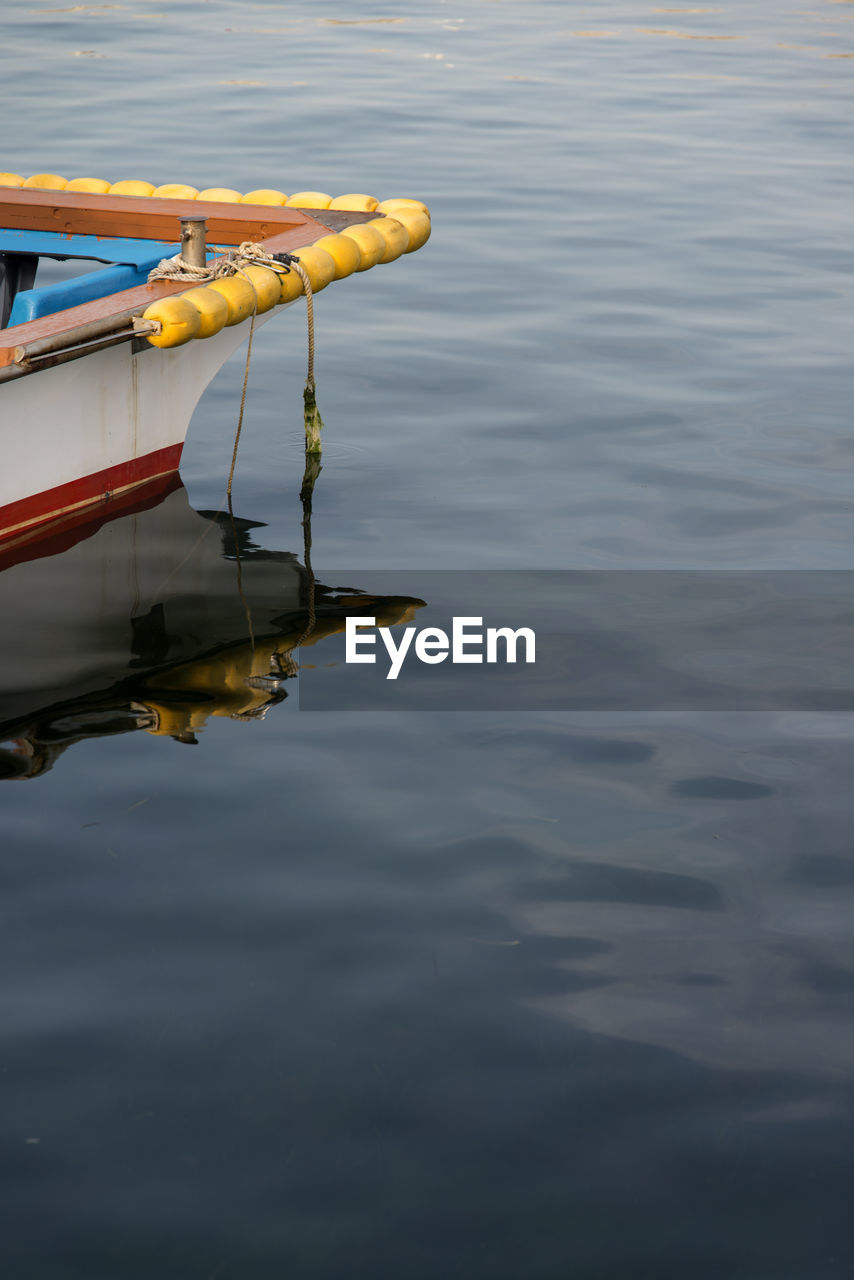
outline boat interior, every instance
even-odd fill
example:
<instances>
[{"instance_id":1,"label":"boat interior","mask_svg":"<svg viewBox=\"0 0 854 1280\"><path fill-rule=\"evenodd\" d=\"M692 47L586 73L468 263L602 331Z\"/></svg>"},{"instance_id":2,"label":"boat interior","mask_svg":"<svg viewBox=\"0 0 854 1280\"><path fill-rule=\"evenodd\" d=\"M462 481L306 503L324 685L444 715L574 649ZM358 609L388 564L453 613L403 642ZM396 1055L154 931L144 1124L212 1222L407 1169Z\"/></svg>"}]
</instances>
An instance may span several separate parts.
<instances>
[{"instance_id":1,"label":"boat interior","mask_svg":"<svg viewBox=\"0 0 854 1280\"><path fill-rule=\"evenodd\" d=\"M0 229L0 329L15 326L146 283L148 274L165 257L170 257L179 251L178 236L173 242L119 237L103 237L21 229ZM38 265L45 259L59 262L92 263L92 269L68 279L54 280L37 287Z\"/></svg>"}]
</instances>

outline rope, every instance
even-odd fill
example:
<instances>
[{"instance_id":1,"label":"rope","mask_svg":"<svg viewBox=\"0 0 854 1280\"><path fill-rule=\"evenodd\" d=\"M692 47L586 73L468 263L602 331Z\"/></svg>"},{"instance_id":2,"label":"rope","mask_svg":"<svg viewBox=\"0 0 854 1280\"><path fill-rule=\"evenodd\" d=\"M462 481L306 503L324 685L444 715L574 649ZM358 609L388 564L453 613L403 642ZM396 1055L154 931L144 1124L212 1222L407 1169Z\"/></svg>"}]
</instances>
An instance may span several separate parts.
<instances>
[{"instance_id":1,"label":"rope","mask_svg":"<svg viewBox=\"0 0 854 1280\"><path fill-rule=\"evenodd\" d=\"M201 267L190 265L179 255L161 261L148 275L148 282L159 280L184 281L202 284L240 274L252 285L255 300L250 327L240 406L226 493L230 512L233 481L243 423L257 310L257 291L245 271L247 265L260 265L283 275L293 269L301 280L306 298L308 337L308 361L304 397L306 406L307 453L320 453L319 430L321 424L315 401L314 357L315 352L313 297L310 277L296 256L290 254L270 255L262 244L248 241L240 244L236 253L231 252ZM309 611L309 627L302 639L313 631L315 624L313 578L309 563L309 573L312 586ZM309 489L306 557L310 557L310 493ZM314 427L309 437L309 406L314 409Z\"/></svg>"},{"instance_id":2,"label":"rope","mask_svg":"<svg viewBox=\"0 0 854 1280\"><path fill-rule=\"evenodd\" d=\"M265 266L282 274L286 274L290 267L290 255L271 256L262 244L248 241L240 244L236 252L230 251L202 266L195 266L185 261L180 254L163 260L149 272L148 279L149 284L159 279L200 282L209 282L239 273L245 265L256 264Z\"/></svg>"},{"instance_id":3,"label":"rope","mask_svg":"<svg viewBox=\"0 0 854 1280\"><path fill-rule=\"evenodd\" d=\"M240 407L231 463L227 485L227 496L230 510L233 478L236 464L239 443L242 430L244 411L246 399L250 366L252 345L257 309L257 294L256 297L256 308L253 312L250 327Z\"/></svg>"},{"instance_id":4,"label":"rope","mask_svg":"<svg viewBox=\"0 0 854 1280\"><path fill-rule=\"evenodd\" d=\"M310 277L297 259L292 259L291 264L303 283L306 300L308 336L308 361L306 379L306 388L313 393L315 389L314 370L314 325L313 298Z\"/></svg>"},{"instance_id":5,"label":"rope","mask_svg":"<svg viewBox=\"0 0 854 1280\"><path fill-rule=\"evenodd\" d=\"M210 282L217 277L212 268L218 264L195 266L185 261L179 254L169 259L164 259L154 268L150 271L147 279L149 284L159 280L184 281L196 283Z\"/></svg>"},{"instance_id":6,"label":"rope","mask_svg":"<svg viewBox=\"0 0 854 1280\"><path fill-rule=\"evenodd\" d=\"M314 353L315 349L313 299L310 277L300 263L298 258L290 254L270 255L262 244L248 241L240 244L235 254L231 252L201 267L193 266L182 259L180 254L168 259L163 259L148 275L148 283L158 280L183 281L199 284L208 283L237 274L245 274L244 268L248 265L259 265L286 275L292 268L302 281L306 300L308 335L308 361L305 387L311 392L315 392L314 365Z\"/></svg>"}]
</instances>

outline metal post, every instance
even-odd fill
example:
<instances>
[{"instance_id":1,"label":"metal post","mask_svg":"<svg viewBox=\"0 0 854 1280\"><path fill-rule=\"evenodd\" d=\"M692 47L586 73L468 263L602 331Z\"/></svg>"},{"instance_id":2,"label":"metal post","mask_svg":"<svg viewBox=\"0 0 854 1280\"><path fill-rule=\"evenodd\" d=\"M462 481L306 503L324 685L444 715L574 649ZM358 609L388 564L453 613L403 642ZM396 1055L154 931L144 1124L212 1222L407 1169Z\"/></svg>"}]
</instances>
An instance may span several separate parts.
<instances>
[{"instance_id":1,"label":"metal post","mask_svg":"<svg viewBox=\"0 0 854 1280\"><path fill-rule=\"evenodd\" d=\"M187 217L181 219L181 256L184 262L195 267L204 267L206 263L206 220L202 217Z\"/></svg>"}]
</instances>

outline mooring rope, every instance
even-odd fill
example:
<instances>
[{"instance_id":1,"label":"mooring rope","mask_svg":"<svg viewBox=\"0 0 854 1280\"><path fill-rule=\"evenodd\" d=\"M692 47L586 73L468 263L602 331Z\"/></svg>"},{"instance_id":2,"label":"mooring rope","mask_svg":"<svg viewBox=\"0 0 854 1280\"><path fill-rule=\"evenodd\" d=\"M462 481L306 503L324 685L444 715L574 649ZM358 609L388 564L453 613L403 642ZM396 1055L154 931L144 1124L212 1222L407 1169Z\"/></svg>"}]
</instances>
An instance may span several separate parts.
<instances>
[{"instance_id":1,"label":"mooring rope","mask_svg":"<svg viewBox=\"0 0 854 1280\"><path fill-rule=\"evenodd\" d=\"M257 294L256 296L256 308L253 312L251 320L244 374L241 400L232 456L227 485L227 496L230 509L233 479L236 464L238 448L242 429L250 366L252 346L257 308Z\"/></svg>"},{"instance_id":2,"label":"mooring rope","mask_svg":"<svg viewBox=\"0 0 854 1280\"><path fill-rule=\"evenodd\" d=\"M211 282L220 275L231 274L231 272L219 271L220 263L215 263L210 265L196 266L187 262L178 254L171 258L163 259L149 273L147 278L148 284L159 280L182 281L197 283L204 283Z\"/></svg>"},{"instance_id":3,"label":"mooring rope","mask_svg":"<svg viewBox=\"0 0 854 1280\"><path fill-rule=\"evenodd\" d=\"M257 309L257 292L245 270L248 265L259 265L281 274L294 270L302 282L306 301L308 340L308 356L305 393L306 405L314 404L315 387L314 368L314 354L315 350L313 297L310 277L295 255L289 254L271 255L262 244L248 241L240 244L236 252L230 252L205 266L195 266L188 263L179 255L161 261L148 275L148 281L164 280L203 284L240 274L252 285L255 299L250 327L240 407L226 492L230 503L238 449L243 422ZM313 436L315 450L318 432L316 427Z\"/></svg>"},{"instance_id":4,"label":"mooring rope","mask_svg":"<svg viewBox=\"0 0 854 1280\"><path fill-rule=\"evenodd\" d=\"M308 359L306 386L311 391L315 391L314 366L314 353L315 349L314 330L313 297L310 277L300 263L298 257L290 254L271 255L262 244L249 241L240 244L236 252L230 252L205 266L194 266L188 263L179 255L163 260L149 272L148 281L164 280L202 284L238 274L245 275L244 267L250 265L259 265L286 275L293 268L302 282L306 299L308 335Z\"/></svg>"},{"instance_id":5,"label":"mooring rope","mask_svg":"<svg viewBox=\"0 0 854 1280\"><path fill-rule=\"evenodd\" d=\"M162 261L148 274L148 281L165 280L201 285L240 274L252 285L255 301L251 318L240 406L226 491L226 499L233 530L232 487L243 423L257 310L257 290L244 268L250 265L260 265L281 274L294 270L302 282L306 301L308 337L308 361L304 396L306 428L306 469L300 494L303 508L304 559L309 583L307 625L291 649L298 649L314 632L316 625L315 579L311 563L311 499L314 483L320 470L320 429L322 425L315 401L314 356L315 351L313 297L310 277L295 255L284 253L276 256L269 254L263 245L248 241L240 244L236 253L230 252L211 263L198 267L188 263L179 255ZM299 670L291 652L273 654L283 676L295 676ZM245 607L253 651L254 641L251 614L242 589L242 571L238 552L238 590Z\"/></svg>"}]
</instances>

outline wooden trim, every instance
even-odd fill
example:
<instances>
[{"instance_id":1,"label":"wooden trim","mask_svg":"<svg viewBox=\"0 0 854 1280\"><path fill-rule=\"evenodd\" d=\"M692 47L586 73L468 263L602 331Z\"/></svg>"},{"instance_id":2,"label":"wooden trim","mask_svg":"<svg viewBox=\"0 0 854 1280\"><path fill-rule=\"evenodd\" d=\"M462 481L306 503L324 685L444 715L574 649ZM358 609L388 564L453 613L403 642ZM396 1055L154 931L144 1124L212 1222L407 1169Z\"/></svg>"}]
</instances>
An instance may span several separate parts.
<instances>
[{"instance_id":1,"label":"wooden trim","mask_svg":"<svg viewBox=\"0 0 854 1280\"><path fill-rule=\"evenodd\" d=\"M277 233L304 225L312 220L296 207L234 204L207 201L103 195L73 192L17 188L0 188L0 226L12 229L52 231L67 235L84 234L99 237L120 237L174 242L180 240L180 218L185 217L205 217L208 242L233 245L248 239L259 241Z\"/></svg>"}]
</instances>

